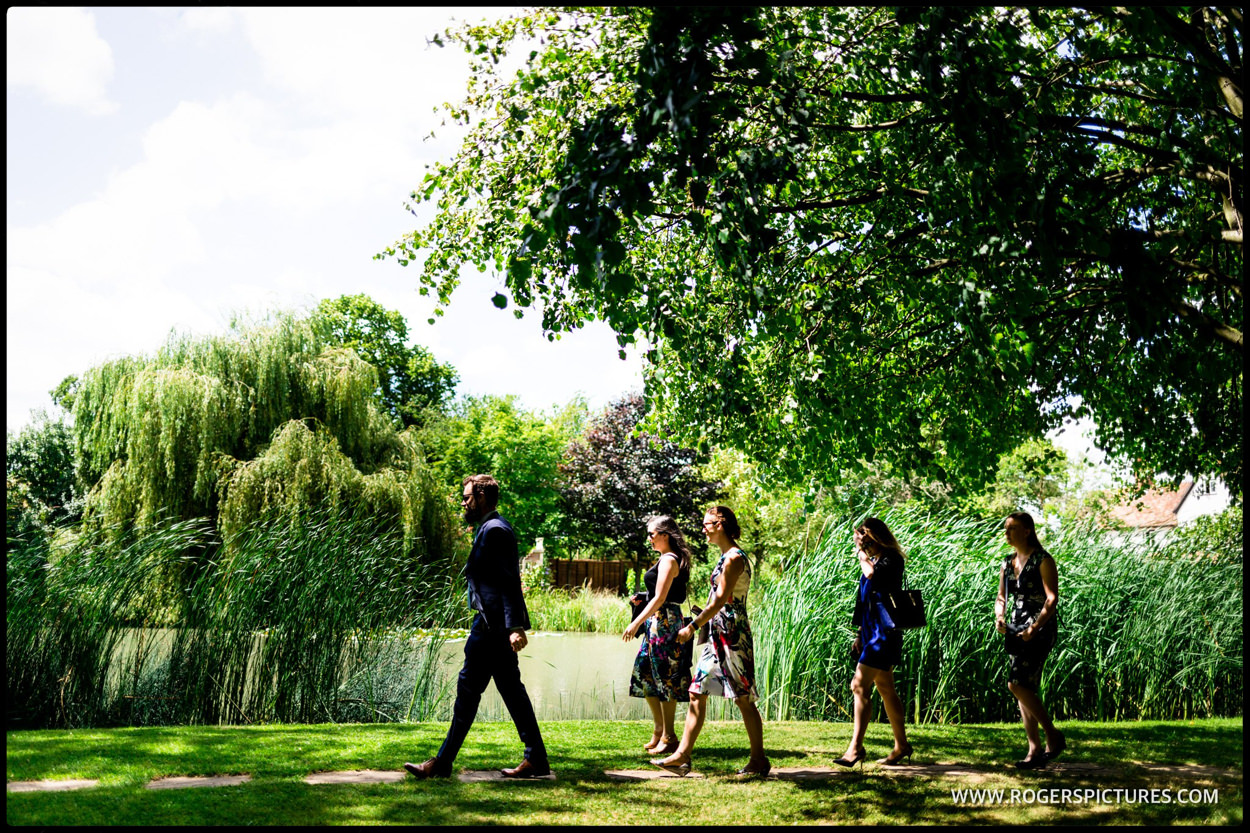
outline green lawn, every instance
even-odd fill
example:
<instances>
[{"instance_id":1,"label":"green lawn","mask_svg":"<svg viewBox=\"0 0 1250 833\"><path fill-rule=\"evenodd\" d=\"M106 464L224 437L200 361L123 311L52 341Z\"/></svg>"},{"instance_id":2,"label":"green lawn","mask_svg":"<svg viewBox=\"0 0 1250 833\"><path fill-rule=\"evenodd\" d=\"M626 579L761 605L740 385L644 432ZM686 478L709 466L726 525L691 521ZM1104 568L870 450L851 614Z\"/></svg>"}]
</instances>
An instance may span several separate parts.
<instances>
[{"instance_id":1,"label":"green lawn","mask_svg":"<svg viewBox=\"0 0 1250 833\"><path fill-rule=\"evenodd\" d=\"M371 785L313 786L300 781L309 772L354 769L396 770L404 760L422 761L437 749L446 724L201 727L11 732L6 735L8 781L66 778L99 778L99 786L79 791L8 794L5 820L12 825L94 825L585 824L941 824L1239 824L1242 820L1242 719L1187 722L1062 723L1070 745L1060 762L1083 765L1078 771L1019 772L1010 766L1025 750L1019 725L919 726L909 729L918 764L958 763L977 772L974 776L897 775L869 762L864 772L840 772L833 780L740 782L732 776L745 761L746 736L740 724L708 722L696 751L695 768L707 778L624 783L608 779L603 770L647 768L640 746L649 737L649 722L555 721L542 724L557 782L465 784L452 780ZM765 723L765 742L774 767L830 766L847 745L848 723ZM1062 790L1158 790L1155 803L956 803L951 792L968 788L1041 791L1059 797ZM510 723L477 723L456 765L461 769L494 769L519 762L520 744ZM253 781L234 787L150 791L143 786L156 776L251 773ZM869 731L869 761L887 753L888 726L876 723ZM1212 803L1179 804L1180 791L1196 790L1219 791Z\"/></svg>"}]
</instances>

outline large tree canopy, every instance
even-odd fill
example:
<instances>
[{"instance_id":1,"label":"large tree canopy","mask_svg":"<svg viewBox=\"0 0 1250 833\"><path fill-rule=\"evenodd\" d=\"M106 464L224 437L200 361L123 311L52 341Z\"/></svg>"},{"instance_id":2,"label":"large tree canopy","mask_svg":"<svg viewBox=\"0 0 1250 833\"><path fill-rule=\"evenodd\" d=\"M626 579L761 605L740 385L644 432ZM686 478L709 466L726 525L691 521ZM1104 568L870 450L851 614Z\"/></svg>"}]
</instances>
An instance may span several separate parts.
<instances>
[{"instance_id":1,"label":"large tree canopy","mask_svg":"<svg viewBox=\"0 0 1250 833\"><path fill-rule=\"evenodd\" d=\"M479 55L465 104L450 111L473 128L455 159L434 166L412 199L436 204L432 220L378 256L425 260L419 282L446 304L465 264L502 274L508 288L495 303L537 308L552 334L600 318L615 328L622 347L640 339L647 345L646 390L660 423L677 432L739 447L796 473L832 476L856 461L973 486L991 476L998 456L1074 414L1093 417L1098 444L1144 473L1218 473L1241 492L1242 236L1242 20L1240 8L675 8L543 12L447 35ZM511 78L497 74L500 58L517 47L531 51Z\"/></svg>"}]
</instances>

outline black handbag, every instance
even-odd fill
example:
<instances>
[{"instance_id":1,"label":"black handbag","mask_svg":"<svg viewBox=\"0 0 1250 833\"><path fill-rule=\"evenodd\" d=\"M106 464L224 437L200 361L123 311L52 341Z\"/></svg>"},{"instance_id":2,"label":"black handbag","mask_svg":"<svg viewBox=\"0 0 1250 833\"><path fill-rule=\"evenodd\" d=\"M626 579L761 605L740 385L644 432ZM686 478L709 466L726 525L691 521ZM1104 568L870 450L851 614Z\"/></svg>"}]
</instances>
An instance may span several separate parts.
<instances>
[{"instance_id":1,"label":"black handbag","mask_svg":"<svg viewBox=\"0 0 1250 833\"><path fill-rule=\"evenodd\" d=\"M629 597L629 601L631 612L631 621L639 615L646 605L649 597L647 592L637 592ZM634 638L639 638L643 635L644 628L640 628L636 633Z\"/></svg>"},{"instance_id":2,"label":"black handbag","mask_svg":"<svg viewBox=\"0 0 1250 833\"><path fill-rule=\"evenodd\" d=\"M886 626L904 630L914 629L926 626L926 619L923 600L919 589L903 589L896 591L890 591L878 593L882 608L887 618Z\"/></svg>"}]
</instances>

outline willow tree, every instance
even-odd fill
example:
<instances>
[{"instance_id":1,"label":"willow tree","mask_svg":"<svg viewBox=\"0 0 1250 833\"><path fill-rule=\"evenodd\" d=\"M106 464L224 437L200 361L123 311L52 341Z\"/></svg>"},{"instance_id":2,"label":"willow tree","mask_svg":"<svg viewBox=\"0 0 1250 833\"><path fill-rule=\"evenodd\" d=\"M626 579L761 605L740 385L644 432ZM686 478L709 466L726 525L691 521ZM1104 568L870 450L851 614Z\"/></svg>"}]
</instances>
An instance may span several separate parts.
<instances>
[{"instance_id":1,"label":"willow tree","mask_svg":"<svg viewBox=\"0 0 1250 833\"><path fill-rule=\"evenodd\" d=\"M433 557L450 553L455 533L450 505L432 478L411 432L397 433L391 420L379 412L374 395L378 387L377 370L349 349L329 346L310 321L281 313L260 324L237 325L226 335L198 338L174 335L154 356L122 358L91 369L80 376L72 399L78 475L90 487L85 512L86 528L120 533L151 528L159 519L211 518L228 540L258 519L297 521L308 510L342 509L347 515L366 515L402 526L405 544Z\"/></svg>"},{"instance_id":2,"label":"willow tree","mask_svg":"<svg viewBox=\"0 0 1250 833\"><path fill-rule=\"evenodd\" d=\"M1076 414L1092 416L1100 445L1146 474L1219 474L1239 493L1242 474L1242 16L1239 8L720 7L545 10L447 35L477 56L466 101L448 112L472 130L454 159L434 165L412 197L435 208L428 222L378 256L423 262L419 282L446 304L465 265L498 273L506 285L495 304L538 311L551 334L606 319L622 344L647 343L646 392L660 422L687 439L700 434L801 474L834 475L856 461L975 488L992 475L998 456Z\"/></svg>"}]
</instances>

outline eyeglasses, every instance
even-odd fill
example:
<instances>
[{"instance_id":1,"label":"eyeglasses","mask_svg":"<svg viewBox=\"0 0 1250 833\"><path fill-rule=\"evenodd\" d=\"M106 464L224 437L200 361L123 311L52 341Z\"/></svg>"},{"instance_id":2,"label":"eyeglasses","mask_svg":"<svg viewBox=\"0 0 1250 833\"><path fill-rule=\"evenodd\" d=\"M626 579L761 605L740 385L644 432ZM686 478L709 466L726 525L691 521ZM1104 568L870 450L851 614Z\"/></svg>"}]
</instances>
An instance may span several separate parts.
<instances>
[{"instance_id":1,"label":"eyeglasses","mask_svg":"<svg viewBox=\"0 0 1250 833\"><path fill-rule=\"evenodd\" d=\"M652 538L658 535L667 534L657 530L651 530L647 532L647 538Z\"/></svg>"},{"instance_id":2,"label":"eyeglasses","mask_svg":"<svg viewBox=\"0 0 1250 833\"><path fill-rule=\"evenodd\" d=\"M712 520L710 521L704 521L702 525L704 529L713 527L721 522L718 520Z\"/></svg>"}]
</instances>

